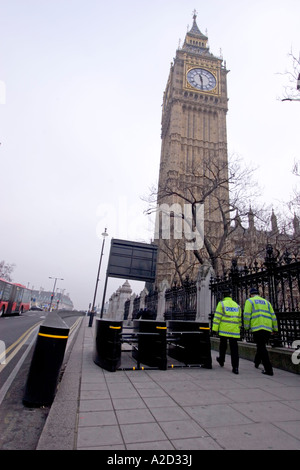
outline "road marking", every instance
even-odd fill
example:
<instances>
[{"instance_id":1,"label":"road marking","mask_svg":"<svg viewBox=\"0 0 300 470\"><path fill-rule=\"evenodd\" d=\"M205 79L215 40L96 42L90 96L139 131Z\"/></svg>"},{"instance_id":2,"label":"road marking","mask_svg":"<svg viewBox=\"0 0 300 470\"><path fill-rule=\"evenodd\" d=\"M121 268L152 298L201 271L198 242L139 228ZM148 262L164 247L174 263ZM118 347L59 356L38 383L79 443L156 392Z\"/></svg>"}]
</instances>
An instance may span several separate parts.
<instances>
[{"instance_id":1,"label":"road marking","mask_svg":"<svg viewBox=\"0 0 300 470\"><path fill-rule=\"evenodd\" d=\"M37 323L31 327L24 333L11 345L4 351L0 354L0 359L6 356L6 359L4 364L0 364L0 373L18 352L33 332L42 322L39 322ZM12 353L8 356L6 355L13 349L14 349Z\"/></svg>"},{"instance_id":2,"label":"road marking","mask_svg":"<svg viewBox=\"0 0 300 470\"><path fill-rule=\"evenodd\" d=\"M22 365L31 349L32 346L36 338L34 335L28 346L20 359L15 367L0 390L0 406L7 393L13 381L17 375ZM36 328L39 327L37 323ZM32 330L31 333L33 332ZM25 340L26 341L27 337Z\"/></svg>"},{"instance_id":3,"label":"road marking","mask_svg":"<svg viewBox=\"0 0 300 470\"><path fill-rule=\"evenodd\" d=\"M30 351L33 344L37 337L34 335L31 340L27 347L22 356L14 368L4 384L0 390L0 405L5 397L7 392L18 373L21 367ZM23 338L22 344L19 344L18 351L21 347L30 337L34 330L33 329L38 327L43 322L41 321L34 325L26 332L12 345L5 351L11 350L13 346L17 344ZM69 338L82 320L82 317L79 317L75 323L71 326L70 331ZM9 362L12 358L13 352L9 357ZM67 349L70 345L69 341L67 343ZM1 369L0 367L0 372L4 367ZM24 339L24 334L26 337Z\"/></svg>"},{"instance_id":4,"label":"road marking","mask_svg":"<svg viewBox=\"0 0 300 470\"><path fill-rule=\"evenodd\" d=\"M70 327L70 330L69 337L77 327L80 322L82 321L82 317L79 317L74 324Z\"/></svg>"},{"instance_id":5,"label":"road marking","mask_svg":"<svg viewBox=\"0 0 300 470\"><path fill-rule=\"evenodd\" d=\"M12 349L16 346L17 346L20 341L25 337L23 336L27 336L32 330L38 326L41 322L39 322L35 324L26 331L11 345L4 351L3 352L0 356L0 360L2 356L6 354Z\"/></svg>"}]
</instances>

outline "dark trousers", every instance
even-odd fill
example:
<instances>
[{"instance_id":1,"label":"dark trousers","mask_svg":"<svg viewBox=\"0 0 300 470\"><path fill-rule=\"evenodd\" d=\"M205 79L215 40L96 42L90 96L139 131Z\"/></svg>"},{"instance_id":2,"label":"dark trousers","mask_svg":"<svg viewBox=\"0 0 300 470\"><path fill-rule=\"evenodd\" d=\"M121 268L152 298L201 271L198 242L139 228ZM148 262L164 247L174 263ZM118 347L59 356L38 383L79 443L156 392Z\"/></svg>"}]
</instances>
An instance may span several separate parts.
<instances>
[{"instance_id":1,"label":"dark trousers","mask_svg":"<svg viewBox=\"0 0 300 470\"><path fill-rule=\"evenodd\" d=\"M227 340L229 340L229 343L231 355L231 363L233 368L238 368L239 364L238 344L236 338L227 337L223 336L220 336L220 341L219 354L220 362L224 363L225 362L225 358L227 347Z\"/></svg>"},{"instance_id":2,"label":"dark trousers","mask_svg":"<svg viewBox=\"0 0 300 470\"><path fill-rule=\"evenodd\" d=\"M271 333L265 330L259 330L255 332L253 332L253 337L255 342L257 346L257 349L254 362L256 367L258 367L260 363L262 363L264 367L266 372L269 373L273 371L266 346L266 345L270 338L271 334Z\"/></svg>"}]
</instances>

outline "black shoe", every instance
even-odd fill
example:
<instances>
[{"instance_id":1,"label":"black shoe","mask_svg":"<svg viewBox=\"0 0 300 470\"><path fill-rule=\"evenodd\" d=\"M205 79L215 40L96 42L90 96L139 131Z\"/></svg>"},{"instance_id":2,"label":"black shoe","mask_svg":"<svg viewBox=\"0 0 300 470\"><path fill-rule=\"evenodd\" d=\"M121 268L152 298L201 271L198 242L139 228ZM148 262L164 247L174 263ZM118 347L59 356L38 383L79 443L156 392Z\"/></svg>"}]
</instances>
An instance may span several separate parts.
<instances>
[{"instance_id":1,"label":"black shoe","mask_svg":"<svg viewBox=\"0 0 300 470\"><path fill-rule=\"evenodd\" d=\"M268 372L264 370L263 369L262 374L270 376L271 376L275 375L273 373L273 371L270 371Z\"/></svg>"},{"instance_id":2,"label":"black shoe","mask_svg":"<svg viewBox=\"0 0 300 470\"><path fill-rule=\"evenodd\" d=\"M232 371L234 374L238 375L239 373L238 368L233 368Z\"/></svg>"},{"instance_id":3,"label":"black shoe","mask_svg":"<svg viewBox=\"0 0 300 470\"><path fill-rule=\"evenodd\" d=\"M224 366L224 362L221 361L219 357L216 358L216 359L220 366L223 367Z\"/></svg>"},{"instance_id":4,"label":"black shoe","mask_svg":"<svg viewBox=\"0 0 300 470\"><path fill-rule=\"evenodd\" d=\"M259 368L259 364L254 363L255 368L258 369Z\"/></svg>"}]
</instances>

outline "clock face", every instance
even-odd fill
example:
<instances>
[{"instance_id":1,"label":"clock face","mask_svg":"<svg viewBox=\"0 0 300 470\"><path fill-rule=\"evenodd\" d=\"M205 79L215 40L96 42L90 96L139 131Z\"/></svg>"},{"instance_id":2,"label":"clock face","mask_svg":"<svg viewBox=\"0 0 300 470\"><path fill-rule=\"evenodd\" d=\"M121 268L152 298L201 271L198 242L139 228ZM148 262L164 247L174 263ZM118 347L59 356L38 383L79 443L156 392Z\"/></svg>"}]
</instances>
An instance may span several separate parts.
<instances>
[{"instance_id":1,"label":"clock face","mask_svg":"<svg viewBox=\"0 0 300 470\"><path fill-rule=\"evenodd\" d=\"M189 70L187 74L187 79L190 84L190 85L199 90L205 91L209 91L215 88L216 86L216 79L214 75L208 71L204 69L199 68L196 68Z\"/></svg>"}]
</instances>

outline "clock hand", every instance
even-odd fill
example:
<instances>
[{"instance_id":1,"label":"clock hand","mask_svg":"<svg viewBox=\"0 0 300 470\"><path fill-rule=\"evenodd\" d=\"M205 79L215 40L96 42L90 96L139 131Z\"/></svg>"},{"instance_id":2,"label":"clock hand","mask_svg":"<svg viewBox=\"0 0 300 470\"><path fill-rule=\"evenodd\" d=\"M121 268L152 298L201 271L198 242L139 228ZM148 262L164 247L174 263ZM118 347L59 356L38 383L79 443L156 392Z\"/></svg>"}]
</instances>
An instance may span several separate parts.
<instances>
[{"instance_id":1,"label":"clock hand","mask_svg":"<svg viewBox=\"0 0 300 470\"><path fill-rule=\"evenodd\" d=\"M199 73L198 75L200 79L201 85L201 89L203 89L203 80L201 74Z\"/></svg>"}]
</instances>

